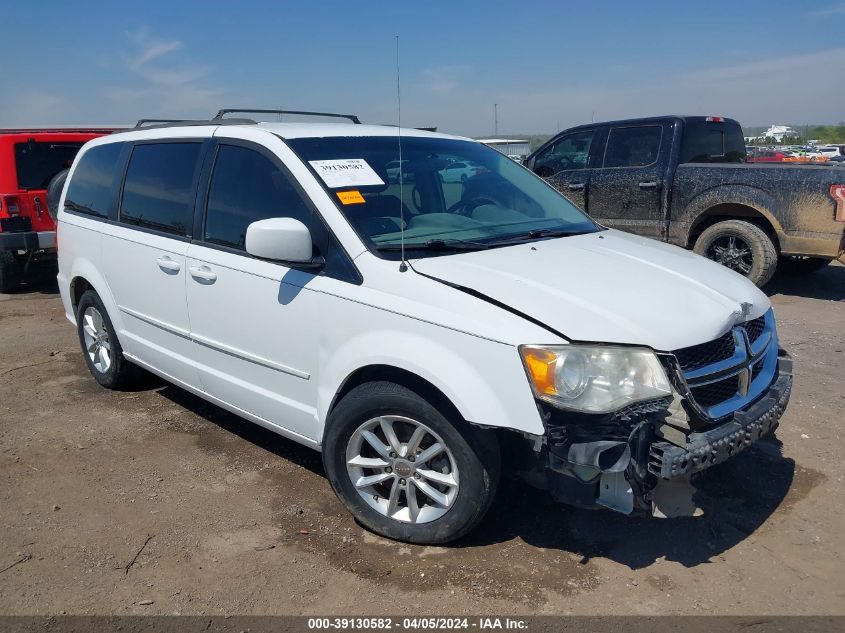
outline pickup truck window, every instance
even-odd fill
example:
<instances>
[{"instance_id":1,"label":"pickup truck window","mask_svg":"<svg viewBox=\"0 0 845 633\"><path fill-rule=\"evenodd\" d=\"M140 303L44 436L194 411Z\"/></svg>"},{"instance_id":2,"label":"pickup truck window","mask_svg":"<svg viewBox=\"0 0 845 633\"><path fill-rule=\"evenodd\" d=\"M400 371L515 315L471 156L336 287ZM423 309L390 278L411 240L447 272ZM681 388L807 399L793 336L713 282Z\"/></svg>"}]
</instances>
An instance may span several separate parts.
<instances>
[{"instance_id":1,"label":"pickup truck window","mask_svg":"<svg viewBox=\"0 0 845 633\"><path fill-rule=\"evenodd\" d=\"M534 171L539 175L546 177L565 170L583 169L587 167L587 162L594 134L594 130L587 130L564 136L538 155L535 160Z\"/></svg>"},{"instance_id":2,"label":"pickup truck window","mask_svg":"<svg viewBox=\"0 0 845 633\"><path fill-rule=\"evenodd\" d=\"M662 127L658 125L646 125L644 126L622 127L612 128L609 135L603 163L603 168L630 167L638 167L651 165L657 161L662 135Z\"/></svg>"},{"instance_id":3,"label":"pickup truck window","mask_svg":"<svg viewBox=\"0 0 845 633\"><path fill-rule=\"evenodd\" d=\"M736 124L711 122L707 121L693 121L685 123L680 159L680 163L710 163L714 162L733 163L742 163L746 161L746 154L745 145L740 126Z\"/></svg>"}]
</instances>

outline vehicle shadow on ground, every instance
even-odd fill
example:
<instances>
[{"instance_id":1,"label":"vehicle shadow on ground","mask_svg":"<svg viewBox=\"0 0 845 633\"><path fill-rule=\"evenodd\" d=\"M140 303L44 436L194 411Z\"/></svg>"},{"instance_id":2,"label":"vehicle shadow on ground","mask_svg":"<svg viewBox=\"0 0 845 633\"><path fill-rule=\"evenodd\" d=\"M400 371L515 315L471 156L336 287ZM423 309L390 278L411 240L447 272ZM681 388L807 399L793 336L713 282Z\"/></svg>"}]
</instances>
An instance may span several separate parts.
<instances>
[{"instance_id":1,"label":"vehicle shadow on ground","mask_svg":"<svg viewBox=\"0 0 845 633\"><path fill-rule=\"evenodd\" d=\"M321 477L325 477L320 452L288 439L204 400L176 386L169 384L157 377L150 375L146 389L158 387L157 392L175 404L186 409L223 430L240 438L281 458L307 469Z\"/></svg>"},{"instance_id":2,"label":"vehicle shadow on ground","mask_svg":"<svg viewBox=\"0 0 845 633\"><path fill-rule=\"evenodd\" d=\"M768 296L779 295L784 295L826 300L845 301L845 266L833 263L817 272L805 275L787 275L778 273L773 278L763 289Z\"/></svg>"},{"instance_id":3,"label":"vehicle shadow on ground","mask_svg":"<svg viewBox=\"0 0 845 633\"><path fill-rule=\"evenodd\" d=\"M704 511L704 516L661 520L649 517L630 517L603 510L582 510L554 502L546 491L534 489L505 474L492 507L480 525L466 537L446 546L456 548L485 548L519 540L532 547L576 553L586 565L592 558L607 558L633 569L645 568L661 558L691 567L708 562L750 536L779 509L786 511L817 484L811 473L796 481L795 461L782 457L780 441L767 438L728 461L707 471L697 482L696 502ZM173 403L190 411L221 429L324 478L321 456L318 452L249 422L179 388L160 381L157 385L148 385ZM210 450L225 450L224 444L210 439L209 429L200 429L202 440ZM333 495L326 480L325 494Z\"/></svg>"},{"instance_id":4,"label":"vehicle shadow on ground","mask_svg":"<svg viewBox=\"0 0 845 633\"><path fill-rule=\"evenodd\" d=\"M532 489L517 481L503 481L496 499L487 517L475 531L453 545L457 547L479 547L518 539L537 547L571 552L580 555L584 565L594 558L606 558L634 569L646 567L663 558L691 567L708 562L750 536L783 504L794 483L795 463L783 457L777 440L765 440L725 463L711 469L697 483L696 503L704 510L703 516L668 519L645 517L630 517L604 510L583 510L555 503L546 492Z\"/></svg>"}]
</instances>

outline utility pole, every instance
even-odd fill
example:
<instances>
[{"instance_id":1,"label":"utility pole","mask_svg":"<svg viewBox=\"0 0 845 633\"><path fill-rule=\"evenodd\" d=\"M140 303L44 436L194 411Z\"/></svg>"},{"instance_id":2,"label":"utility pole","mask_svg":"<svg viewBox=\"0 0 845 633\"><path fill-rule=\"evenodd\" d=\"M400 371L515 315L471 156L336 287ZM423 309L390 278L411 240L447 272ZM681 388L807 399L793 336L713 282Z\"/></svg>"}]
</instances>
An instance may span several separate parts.
<instances>
[{"instance_id":1,"label":"utility pole","mask_svg":"<svg viewBox=\"0 0 845 633\"><path fill-rule=\"evenodd\" d=\"M494 136L498 138L498 111L497 113L498 104L494 102Z\"/></svg>"}]
</instances>

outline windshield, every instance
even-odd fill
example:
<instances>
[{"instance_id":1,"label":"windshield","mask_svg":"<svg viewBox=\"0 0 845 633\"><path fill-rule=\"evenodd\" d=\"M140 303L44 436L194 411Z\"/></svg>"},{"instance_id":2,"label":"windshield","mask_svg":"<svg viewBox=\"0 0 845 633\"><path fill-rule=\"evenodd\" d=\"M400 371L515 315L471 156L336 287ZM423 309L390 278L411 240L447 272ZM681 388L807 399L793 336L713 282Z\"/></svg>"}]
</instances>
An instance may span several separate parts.
<instances>
[{"instance_id":1,"label":"windshield","mask_svg":"<svg viewBox=\"0 0 845 633\"><path fill-rule=\"evenodd\" d=\"M457 248L468 250L493 247L522 241L597 231L598 227L581 211L542 180L497 151L475 142L425 137L401 137L402 150L400 162L398 137L335 137L289 139L285 140L314 171L339 208L373 251L388 253L398 249L402 238L400 229L404 226L405 249L427 251ZM425 251L413 256L426 256Z\"/></svg>"}]
</instances>

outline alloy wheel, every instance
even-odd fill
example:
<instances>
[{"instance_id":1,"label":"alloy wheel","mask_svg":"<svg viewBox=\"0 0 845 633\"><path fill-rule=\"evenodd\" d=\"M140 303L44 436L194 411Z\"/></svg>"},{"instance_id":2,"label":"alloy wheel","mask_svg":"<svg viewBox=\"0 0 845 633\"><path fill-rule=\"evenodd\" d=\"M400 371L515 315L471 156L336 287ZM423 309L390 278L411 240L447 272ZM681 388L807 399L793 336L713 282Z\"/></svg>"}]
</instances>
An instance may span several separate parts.
<instances>
[{"instance_id":1,"label":"alloy wheel","mask_svg":"<svg viewBox=\"0 0 845 633\"><path fill-rule=\"evenodd\" d=\"M459 489L459 475L455 458L441 437L427 426L417 421L403 416L387 415L370 419L358 427L349 440L346 453L347 473L357 492L366 503L381 514L397 521L416 524L431 522L443 516L454 504Z\"/></svg>"},{"instance_id":2,"label":"alloy wheel","mask_svg":"<svg viewBox=\"0 0 845 633\"><path fill-rule=\"evenodd\" d=\"M83 332L86 350L93 365L100 373L106 374L111 366L111 344L102 315L96 307L91 306L86 309L83 315Z\"/></svg>"},{"instance_id":3,"label":"alloy wheel","mask_svg":"<svg viewBox=\"0 0 845 633\"><path fill-rule=\"evenodd\" d=\"M751 247L741 238L734 235L726 235L715 240L708 250L707 254L709 258L731 269L744 275L749 275L753 266L753 253Z\"/></svg>"}]
</instances>

